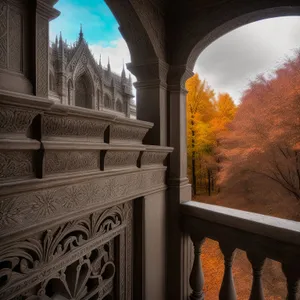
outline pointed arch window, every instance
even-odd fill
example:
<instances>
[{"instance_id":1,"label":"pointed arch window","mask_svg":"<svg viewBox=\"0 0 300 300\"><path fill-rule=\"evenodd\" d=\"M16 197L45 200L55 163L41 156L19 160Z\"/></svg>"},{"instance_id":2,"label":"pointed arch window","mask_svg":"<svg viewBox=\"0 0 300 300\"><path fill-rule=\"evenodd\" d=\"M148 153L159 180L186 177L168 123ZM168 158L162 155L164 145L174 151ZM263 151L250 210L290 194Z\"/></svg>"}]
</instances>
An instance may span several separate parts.
<instances>
[{"instance_id":1,"label":"pointed arch window","mask_svg":"<svg viewBox=\"0 0 300 300\"><path fill-rule=\"evenodd\" d=\"M75 105L81 107L88 108L92 108L92 100L93 94L91 82L86 74L84 74L77 78L77 79L75 83Z\"/></svg>"},{"instance_id":2,"label":"pointed arch window","mask_svg":"<svg viewBox=\"0 0 300 300\"><path fill-rule=\"evenodd\" d=\"M122 107L122 103L120 99L117 99L116 104L116 109L118 112L122 112L123 111Z\"/></svg>"},{"instance_id":3,"label":"pointed arch window","mask_svg":"<svg viewBox=\"0 0 300 300\"><path fill-rule=\"evenodd\" d=\"M105 108L109 108L110 110L111 106L111 100L109 96L110 95L105 94L104 99L104 106Z\"/></svg>"}]
</instances>

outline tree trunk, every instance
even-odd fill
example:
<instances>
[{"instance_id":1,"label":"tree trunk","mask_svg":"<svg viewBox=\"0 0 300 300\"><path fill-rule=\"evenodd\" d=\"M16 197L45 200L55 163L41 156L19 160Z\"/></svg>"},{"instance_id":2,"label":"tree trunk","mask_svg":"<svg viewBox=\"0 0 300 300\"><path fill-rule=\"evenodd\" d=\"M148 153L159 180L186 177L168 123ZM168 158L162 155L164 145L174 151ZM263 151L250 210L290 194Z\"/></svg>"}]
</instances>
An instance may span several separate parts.
<instances>
[{"instance_id":1,"label":"tree trunk","mask_svg":"<svg viewBox=\"0 0 300 300\"><path fill-rule=\"evenodd\" d=\"M192 184L193 194L195 195L197 194L197 190L196 185L197 187L196 177L196 173L195 156L195 131L193 130L194 126L194 124L193 115L191 119L192 131Z\"/></svg>"},{"instance_id":2,"label":"tree trunk","mask_svg":"<svg viewBox=\"0 0 300 300\"><path fill-rule=\"evenodd\" d=\"M210 169L207 169L208 181L208 195L211 196L211 174Z\"/></svg>"}]
</instances>

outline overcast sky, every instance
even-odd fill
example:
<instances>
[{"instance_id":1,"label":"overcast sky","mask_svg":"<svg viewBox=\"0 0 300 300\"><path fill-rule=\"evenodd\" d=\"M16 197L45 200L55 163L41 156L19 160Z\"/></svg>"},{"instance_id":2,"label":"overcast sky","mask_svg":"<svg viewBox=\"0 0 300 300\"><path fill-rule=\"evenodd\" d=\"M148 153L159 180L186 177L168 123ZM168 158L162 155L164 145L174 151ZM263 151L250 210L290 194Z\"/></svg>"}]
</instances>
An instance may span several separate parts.
<instances>
[{"instance_id":1,"label":"overcast sky","mask_svg":"<svg viewBox=\"0 0 300 300\"><path fill-rule=\"evenodd\" d=\"M247 87L249 80L255 78L258 74L270 72L280 64L286 56L292 56L293 49L300 48L300 17L284 17L264 20L243 26L221 37L206 48L200 55L196 63L194 71L199 73L200 77L206 79L211 87L217 92L229 92L237 103L242 93ZM102 63L106 66L109 55L113 71L121 73L123 62L130 62L130 55L126 44L118 30L118 24L113 15L103 0L60 0L55 7L61 12L61 16L50 23L50 39L54 41L55 35L62 31L63 38L70 42L74 42L78 36L80 23L82 23L85 37L96 58L102 55Z\"/></svg>"},{"instance_id":2,"label":"overcast sky","mask_svg":"<svg viewBox=\"0 0 300 300\"><path fill-rule=\"evenodd\" d=\"M283 62L286 57L290 57L294 55L294 49L300 48L300 17L282 17L278 18L268 19L249 24L239 28L221 37L206 48L200 55L193 71L199 73L200 77L205 78L208 82L210 86L218 92L229 92L237 103L242 93L247 87L249 80L254 79L258 74L271 72Z\"/></svg>"}]
</instances>

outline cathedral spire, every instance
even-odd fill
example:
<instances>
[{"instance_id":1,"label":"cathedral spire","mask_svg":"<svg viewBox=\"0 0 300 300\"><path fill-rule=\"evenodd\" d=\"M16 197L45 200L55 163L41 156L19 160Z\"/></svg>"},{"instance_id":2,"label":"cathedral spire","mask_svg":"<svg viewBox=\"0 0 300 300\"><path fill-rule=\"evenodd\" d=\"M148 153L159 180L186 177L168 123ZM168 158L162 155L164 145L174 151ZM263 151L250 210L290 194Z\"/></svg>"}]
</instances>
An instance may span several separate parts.
<instances>
[{"instance_id":1,"label":"cathedral spire","mask_svg":"<svg viewBox=\"0 0 300 300\"><path fill-rule=\"evenodd\" d=\"M122 81L125 81L126 77L125 69L124 58L123 61L123 67L122 71L121 76Z\"/></svg>"},{"instance_id":2,"label":"cathedral spire","mask_svg":"<svg viewBox=\"0 0 300 300\"><path fill-rule=\"evenodd\" d=\"M62 48L63 47L63 43L62 34L60 30L59 43L59 47Z\"/></svg>"},{"instance_id":3,"label":"cathedral spire","mask_svg":"<svg viewBox=\"0 0 300 300\"><path fill-rule=\"evenodd\" d=\"M82 24L80 24L80 29L79 38L80 42L83 38Z\"/></svg>"},{"instance_id":4,"label":"cathedral spire","mask_svg":"<svg viewBox=\"0 0 300 300\"><path fill-rule=\"evenodd\" d=\"M56 48L58 45L58 36L56 35L55 42Z\"/></svg>"},{"instance_id":5,"label":"cathedral spire","mask_svg":"<svg viewBox=\"0 0 300 300\"><path fill-rule=\"evenodd\" d=\"M102 58L100 53L99 62L99 66L102 67Z\"/></svg>"},{"instance_id":6,"label":"cathedral spire","mask_svg":"<svg viewBox=\"0 0 300 300\"><path fill-rule=\"evenodd\" d=\"M108 60L107 69L110 73L111 71L110 60L108 56Z\"/></svg>"}]
</instances>

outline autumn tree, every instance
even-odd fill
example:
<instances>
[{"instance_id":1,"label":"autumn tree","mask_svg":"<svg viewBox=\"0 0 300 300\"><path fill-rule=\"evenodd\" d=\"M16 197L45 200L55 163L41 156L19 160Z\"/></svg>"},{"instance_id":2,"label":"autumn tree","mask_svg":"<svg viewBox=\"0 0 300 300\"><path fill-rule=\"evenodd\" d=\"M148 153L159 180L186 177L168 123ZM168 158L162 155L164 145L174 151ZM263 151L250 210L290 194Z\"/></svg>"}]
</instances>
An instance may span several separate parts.
<instances>
[{"instance_id":1,"label":"autumn tree","mask_svg":"<svg viewBox=\"0 0 300 300\"><path fill-rule=\"evenodd\" d=\"M290 196L300 203L300 153L299 148L300 132L300 53L294 59L288 61L274 73L272 78L268 79L261 75L251 83L249 88L243 95L240 106L227 134L223 136L221 151L225 159L220 176L220 182L226 189L226 194L237 195L250 199L259 199L265 203L275 196L285 199Z\"/></svg>"},{"instance_id":2,"label":"autumn tree","mask_svg":"<svg viewBox=\"0 0 300 300\"><path fill-rule=\"evenodd\" d=\"M191 163L191 172L193 193L197 194L197 178L196 161L200 162L201 156L210 153L214 142L210 121L212 120L214 113L214 108L213 104L214 92L208 85L205 80L200 80L198 74L196 74L186 81L186 87L188 91L186 107L187 107L187 145L188 159ZM201 167L197 169L200 171Z\"/></svg>"}]
</instances>

